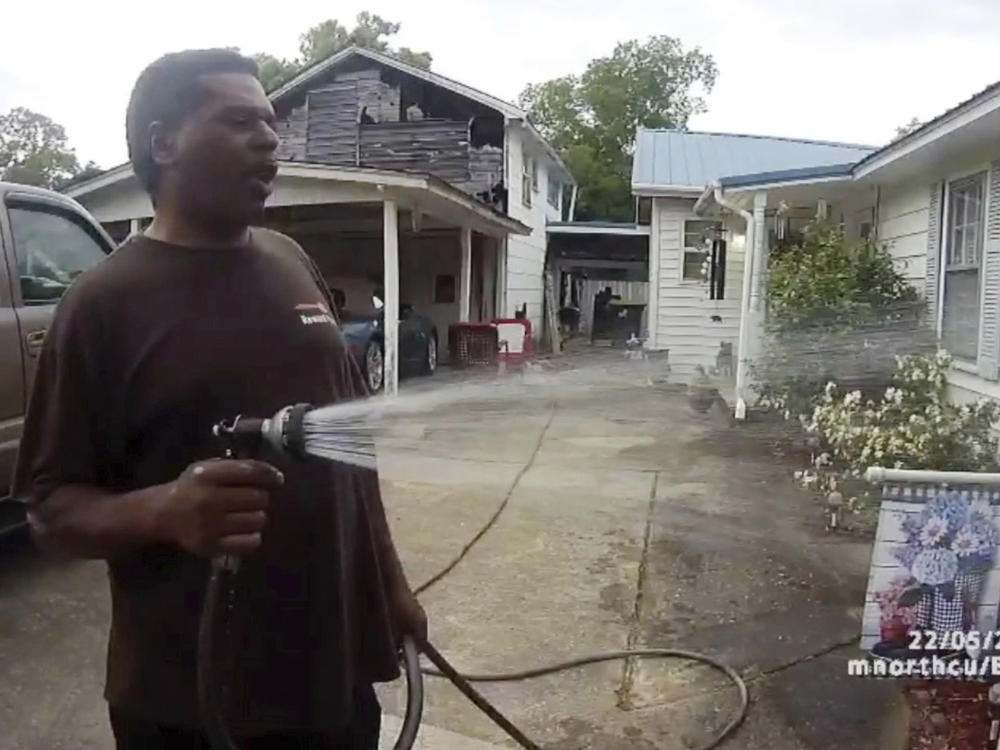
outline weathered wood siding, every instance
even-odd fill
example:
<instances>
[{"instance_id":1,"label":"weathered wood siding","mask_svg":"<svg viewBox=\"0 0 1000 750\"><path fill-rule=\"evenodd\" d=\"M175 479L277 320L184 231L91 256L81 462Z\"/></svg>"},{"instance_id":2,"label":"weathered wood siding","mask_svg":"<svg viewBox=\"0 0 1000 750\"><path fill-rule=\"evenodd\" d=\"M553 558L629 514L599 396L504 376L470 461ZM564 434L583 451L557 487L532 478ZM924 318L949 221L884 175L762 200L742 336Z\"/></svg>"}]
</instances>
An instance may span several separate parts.
<instances>
[{"instance_id":1,"label":"weathered wood siding","mask_svg":"<svg viewBox=\"0 0 1000 750\"><path fill-rule=\"evenodd\" d=\"M340 82L355 82L357 89L358 105L357 110L359 114L363 109L376 123L395 122L400 121L400 94L399 90L383 82L380 77L380 71L375 69L337 74L335 81Z\"/></svg>"},{"instance_id":2,"label":"weathered wood siding","mask_svg":"<svg viewBox=\"0 0 1000 750\"><path fill-rule=\"evenodd\" d=\"M488 190L497 184L503 182L504 177L503 158L503 151L502 147L484 146L480 148L471 148L469 158L469 179L467 185L460 186L473 194Z\"/></svg>"},{"instance_id":3,"label":"weathered wood siding","mask_svg":"<svg viewBox=\"0 0 1000 750\"><path fill-rule=\"evenodd\" d=\"M428 173L441 178L472 195L485 192L504 181L504 152L501 146L472 147L469 121L435 118L407 121L401 119L402 114L400 90L382 81L380 71L373 69L338 74L333 82L317 87L308 92L306 101L283 116L275 126L279 137L278 158L284 160Z\"/></svg>"},{"instance_id":4,"label":"weathered wood siding","mask_svg":"<svg viewBox=\"0 0 1000 750\"><path fill-rule=\"evenodd\" d=\"M307 137L308 107L304 104L292 110L285 118L277 122L275 128L279 141L277 152L277 158L282 160L297 161L305 161L307 151Z\"/></svg>"},{"instance_id":5,"label":"weathered wood siding","mask_svg":"<svg viewBox=\"0 0 1000 750\"><path fill-rule=\"evenodd\" d=\"M306 157L308 161L344 165L353 165L357 163L359 105L357 82L353 81L335 82L308 93L308 113Z\"/></svg>"},{"instance_id":6,"label":"weathered wood siding","mask_svg":"<svg viewBox=\"0 0 1000 750\"><path fill-rule=\"evenodd\" d=\"M362 125L360 129L361 139L361 165L379 169L426 172L453 183L465 183L469 181L469 127L467 122L447 120L419 120L421 121Z\"/></svg>"}]
</instances>

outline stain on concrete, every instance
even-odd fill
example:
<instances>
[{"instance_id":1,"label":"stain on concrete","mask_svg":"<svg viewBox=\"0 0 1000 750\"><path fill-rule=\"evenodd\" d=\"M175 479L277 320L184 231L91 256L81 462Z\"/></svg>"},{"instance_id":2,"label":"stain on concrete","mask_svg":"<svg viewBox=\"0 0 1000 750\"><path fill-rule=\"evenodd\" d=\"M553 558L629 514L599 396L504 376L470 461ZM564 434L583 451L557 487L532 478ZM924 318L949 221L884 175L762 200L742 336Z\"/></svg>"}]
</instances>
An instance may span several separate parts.
<instances>
[{"instance_id":1,"label":"stain on concrete","mask_svg":"<svg viewBox=\"0 0 1000 750\"><path fill-rule=\"evenodd\" d=\"M601 607L608 611L615 612L623 622L628 620L632 614L634 593L632 587L622 583L616 583L603 587L600 592Z\"/></svg>"}]
</instances>

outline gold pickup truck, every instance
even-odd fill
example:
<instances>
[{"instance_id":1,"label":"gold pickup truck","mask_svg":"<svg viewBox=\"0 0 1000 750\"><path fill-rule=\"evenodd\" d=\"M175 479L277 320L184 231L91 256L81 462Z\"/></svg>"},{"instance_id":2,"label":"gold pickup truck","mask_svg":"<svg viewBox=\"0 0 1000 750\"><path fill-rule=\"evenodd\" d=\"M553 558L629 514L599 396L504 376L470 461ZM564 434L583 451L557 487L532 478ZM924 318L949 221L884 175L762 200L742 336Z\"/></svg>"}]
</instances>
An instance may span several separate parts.
<instances>
[{"instance_id":1,"label":"gold pickup truck","mask_svg":"<svg viewBox=\"0 0 1000 750\"><path fill-rule=\"evenodd\" d=\"M10 494L10 482L37 360L49 324L59 299L78 275L98 263L114 249L114 243L97 222L76 201L52 191L0 182L0 535L23 524L25 506Z\"/></svg>"}]
</instances>

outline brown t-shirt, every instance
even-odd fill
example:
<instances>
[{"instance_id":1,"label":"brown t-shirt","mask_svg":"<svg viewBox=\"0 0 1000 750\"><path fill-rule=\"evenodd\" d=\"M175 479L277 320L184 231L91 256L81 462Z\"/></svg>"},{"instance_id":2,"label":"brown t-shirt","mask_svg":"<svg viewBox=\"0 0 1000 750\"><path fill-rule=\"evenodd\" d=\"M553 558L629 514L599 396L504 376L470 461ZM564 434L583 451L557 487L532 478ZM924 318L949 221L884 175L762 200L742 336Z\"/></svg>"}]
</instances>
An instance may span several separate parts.
<instances>
[{"instance_id":1,"label":"brown t-shirt","mask_svg":"<svg viewBox=\"0 0 1000 750\"><path fill-rule=\"evenodd\" d=\"M14 486L40 503L58 485L83 482L121 493L173 480L192 462L219 455L210 433L213 423L239 415L265 417L296 401L323 404L366 395L365 384L336 324L315 314L315 304L330 307L329 295L315 268L295 242L274 232L254 228L250 244L225 250L179 247L140 236L129 240L104 262L78 279L60 302L41 355L20 452ZM230 719L237 730L305 729L334 730L350 716L355 685L396 678L398 669L385 594L385 578L391 564L386 521L375 472L316 459L278 462L287 482L272 498L262 550L244 560L238 577L230 630L220 649L237 655L233 673L226 675ZM116 708L175 726L197 726L196 661L197 628L208 564L172 545L151 545L109 561L113 609L105 696Z\"/></svg>"}]
</instances>

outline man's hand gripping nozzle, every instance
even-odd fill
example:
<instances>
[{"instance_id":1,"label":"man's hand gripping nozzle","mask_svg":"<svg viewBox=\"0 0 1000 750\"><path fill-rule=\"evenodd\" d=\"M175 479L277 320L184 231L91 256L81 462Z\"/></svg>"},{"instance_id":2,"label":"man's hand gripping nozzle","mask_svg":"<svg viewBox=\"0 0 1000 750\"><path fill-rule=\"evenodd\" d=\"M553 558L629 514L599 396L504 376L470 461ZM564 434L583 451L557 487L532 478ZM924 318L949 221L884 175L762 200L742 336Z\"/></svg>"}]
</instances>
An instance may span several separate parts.
<instances>
[{"instance_id":1,"label":"man's hand gripping nozzle","mask_svg":"<svg viewBox=\"0 0 1000 750\"><path fill-rule=\"evenodd\" d=\"M237 416L229 420L221 420L213 426L212 433L219 445L221 455L225 458L263 458L269 454L273 456L286 456L301 460L306 457L303 424L305 414L313 408L310 404L300 403L280 408L272 417L266 418ZM239 557L232 555L225 555L213 559L213 567L235 572L239 566Z\"/></svg>"}]
</instances>

